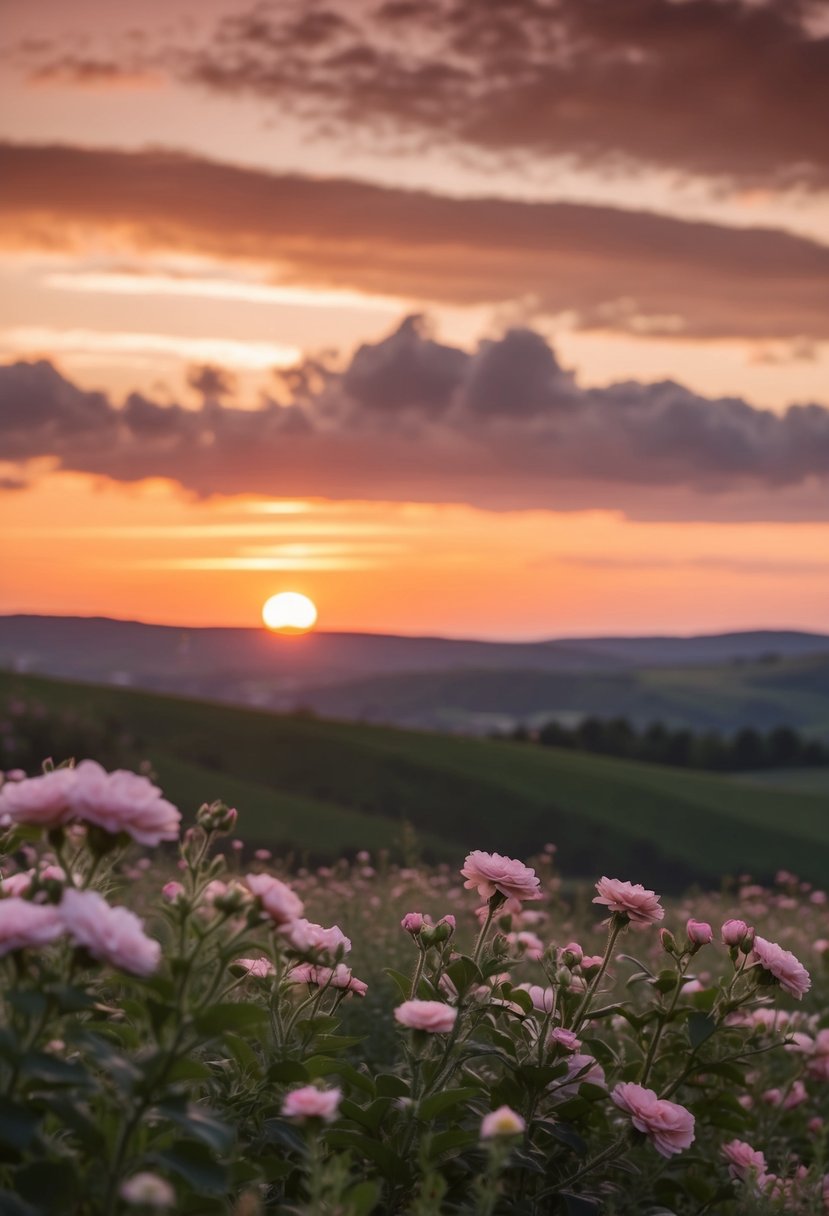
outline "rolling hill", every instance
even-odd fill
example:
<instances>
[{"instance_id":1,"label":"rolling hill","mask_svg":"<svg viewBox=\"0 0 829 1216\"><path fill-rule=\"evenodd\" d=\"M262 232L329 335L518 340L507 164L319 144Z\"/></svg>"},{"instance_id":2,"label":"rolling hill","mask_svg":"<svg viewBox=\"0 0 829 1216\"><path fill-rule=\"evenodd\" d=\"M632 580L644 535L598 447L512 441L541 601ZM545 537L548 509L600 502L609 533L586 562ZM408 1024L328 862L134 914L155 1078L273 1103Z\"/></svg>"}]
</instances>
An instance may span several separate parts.
<instances>
[{"instance_id":1,"label":"rolling hill","mask_svg":"<svg viewBox=\"0 0 829 1216\"><path fill-rule=\"evenodd\" d=\"M528 721L596 715L629 717L641 726L658 718L671 725L730 731L746 725L767 729L784 723L805 731L829 734L829 636L788 631L739 633L696 637L590 638L519 643L318 632L288 639L259 629L187 629L97 618L0 616L0 668L287 711L308 707L323 715L421 728L483 734Z\"/></svg>"},{"instance_id":2,"label":"rolling hill","mask_svg":"<svg viewBox=\"0 0 829 1216\"><path fill-rule=\"evenodd\" d=\"M669 889L691 881L718 882L722 874L747 872L766 877L782 865L820 883L829 868L829 806L824 796L711 775L503 743L234 708L192 700L5 673L0 676L0 704L16 697L43 705L48 714L73 713L90 720L110 718L133 738L136 756L149 757L167 794L189 813L205 800L222 798L240 809L240 833L252 844L290 847L321 860L354 849L400 848L407 823L415 829L420 846L430 858L455 861L475 847L522 855L537 851L547 840L557 843L562 868L569 877L606 872Z\"/></svg>"}]
</instances>

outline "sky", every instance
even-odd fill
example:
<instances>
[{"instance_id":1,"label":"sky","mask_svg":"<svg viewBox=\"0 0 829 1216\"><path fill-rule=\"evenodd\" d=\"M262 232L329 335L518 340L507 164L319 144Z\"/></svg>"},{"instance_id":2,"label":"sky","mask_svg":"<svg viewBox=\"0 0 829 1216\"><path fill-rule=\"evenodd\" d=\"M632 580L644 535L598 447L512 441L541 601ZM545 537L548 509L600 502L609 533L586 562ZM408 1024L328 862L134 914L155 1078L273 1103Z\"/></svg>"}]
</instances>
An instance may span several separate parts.
<instances>
[{"instance_id":1,"label":"sky","mask_svg":"<svg viewBox=\"0 0 829 1216\"><path fill-rule=\"evenodd\" d=\"M819 0L147 0L128 6L97 0L4 0L0 63L0 613L100 615L186 625L258 625L263 600L284 589L311 595L323 629L504 638L828 627L829 593L829 3Z\"/></svg>"}]
</instances>

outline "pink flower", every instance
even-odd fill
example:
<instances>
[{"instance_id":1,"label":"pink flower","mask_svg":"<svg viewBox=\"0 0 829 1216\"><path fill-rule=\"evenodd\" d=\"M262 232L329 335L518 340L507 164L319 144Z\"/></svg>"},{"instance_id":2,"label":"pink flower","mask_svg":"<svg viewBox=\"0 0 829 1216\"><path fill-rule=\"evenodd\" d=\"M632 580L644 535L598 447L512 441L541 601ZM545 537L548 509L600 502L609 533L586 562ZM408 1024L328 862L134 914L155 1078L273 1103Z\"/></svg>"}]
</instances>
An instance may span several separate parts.
<instances>
[{"instance_id":1,"label":"pink flower","mask_svg":"<svg viewBox=\"0 0 829 1216\"><path fill-rule=\"evenodd\" d=\"M297 983L305 983L323 988L331 988L342 989L361 997L365 996L368 990L368 985L354 976L350 969L342 963L338 963L334 968L319 966L309 963L303 963L291 969L287 977L290 982Z\"/></svg>"},{"instance_id":2,"label":"pink flower","mask_svg":"<svg viewBox=\"0 0 829 1216\"><path fill-rule=\"evenodd\" d=\"M250 959L242 958L234 960L232 966L243 968L245 973L250 977L264 979L273 976L275 972L273 965L267 958L261 957L256 959Z\"/></svg>"},{"instance_id":3,"label":"pink flower","mask_svg":"<svg viewBox=\"0 0 829 1216\"><path fill-rule=\"evenodd\" d=\"M419 935L423 927L431 923L430 918L419 912L410 912L403 917L400 923L402 929L413 936Z\"/></svg>"},{"instance_id":4,"label":"pink flower","mask_svg":"<svg viewBox=\"0 0 829 1216\"><path fill-rule=\"evenodd\" d=\"M336 1119L342 1094L339 1088L321 1089L310 1084L286 1094L282 1107L283 1116L300 1120L319 1119L330 1122Z\"/></svg>"},{"instance_id":5,"label":"pink flower","mask_svg":"<svg viewBox=\"0 0 829 1216\"><path fill-rule=\"evenodd\" d=\"M687 1149L695 1138L694 1132L695 1120L690 1111L678 1104L659 1098L654 1091L632 1082L617 1084L611 1095L612 1100L621 1110L630 1115L635 1128L648 1136L656 1149L662 1156L667 1157Z\"/></svg>"},{"instance_id":6,"label":"pink flower","mask_svg":"<svg viewBox=\"0 0 829 1216\"><path fill-rule=\"evenodd\" d=\"M692 944L698 947L711 943L713 939L713 933L712 926L708 923L695 920L692 918L687 921L686 930L689 940Z\"/></svg>"},{"instance_id":7,"label":"pink flower","mask_svg":"<svg viewBox=\"0 0 829 1216\"><path fill-rule=\"evenodd\" d=\"M13 782L6 782L0 789L0 823L6 816L11 823L30 824L47 829L65 824L72 814L72 794L76 778L74 769L60 768L35 777Z\"/></svg>"},{"instance_id":8,"label":"pink flower","mask_svg":"<svg viewBox=\"0 0 829 1216\"><path fill-rule=\"evenodd\" d=\"M561 948L559 958L569 966L577 966L581 964L584 957L584 953L582 947L576 942L570 942ZM565 954L572 956L572 961L564 959Z\"/></svg>"},{"instance_id":9,"label":"pink flower","mask_svg":"<svg viewBox=\"0 0 829 1216\"><path fill-rule=\"evenodd\" d=\"M171 1184L158 1175L150 1172L138 1172L120 1185L119 1196L127 1203L160 1210L171 1208L175 1202L175 1192Z\"/></svg>"},{"instance_id":10,"label":"pink flower","mask_svg":"<svg viewBox=\"0 0 829 1216\"><path fill-rule=\"evenodd\" d=\"M340 950L344 953L350 952L352 943L337 926L326 928L300 917L281 927L279 931L293 948L300 953L307 953L313 951L325 951L333 954Z\"/></svg>"},{"instance_id":11,"label":"pink flower","mask_svg":"<svg viewBox=\"0 0 829 1216\"><path fill-rule=\"evenodd\" d=\"M76 944L85 948L92 957L123 971L142 976L150 975L157 969L161 954L161 944L145 935L141 920L125 907L112 907L95 891L80 891L70 887L65 891L58 910L65 928Z\"/></svg>"},{"instance_id":12,"label":"pink flower","mask_svg":"<svg viewBox=\"0 0 829 1216\"><path fill-rule=\"evenodd\" d=\"M301 917L304 909L302 901L285 883L266 874L248 874L245 880L250 891L261 900L263 910L274 923L279 926Z\"/></svg>"},{"instance_id":13,"label":"pink flower","mask_svg":"<svg viewBox=\"0 0 829 1216\"><path fill-rule=\"evenodd\" d=\"M534 985L527 983L518 984L518 990L526 991L530 997L534 1009L541 1012L549 1012L552 1010L554 1001L554 991L552 987L546 987L539 985Z\"/></svg>"},{"instance_id":14,"label":"pink flower","mask_svg":"<svg viewBox=\"0 0 829 1216\"><path fill-rule=\"evenodd\" d=\"M745 921L740 919L729 919L723 923L721 931L722 940L724 944L730 947L739 946L748 933L750 928Z\"/></svg>"},{"instance_id":15,"label":"pink flower","mask_svg":"<svg viewBox=\"0 0 829 1216\"><path fill-rule=\"evenodd\" d=\"M803 996L811 987L811 980L808 972L794 955L777 944L756 935L754 942L753 960L780 982L781 987L796 999L801 1000Z\"/></svg>"},{"instance_id":16,"label":"pink flower","mask_svg":"<svg viewBox=\"0 0 829 1216\"><path fill-rule=\"evenodd\" d=\"M603 876L596 884L598 895L593 899L593 903L605 905L613 913L627 917L633 927L638 928L661 921L664 916L664 910L659 902L659 898L653 891L647 890L641 885L615 879L610 879Z\"/></svg>"},{"instance_id":17,"label":"pink flower","mask_svg":"<svg viewBox=\"0 0 829 1216\"><path fill-rule=\"evenodd\" d=\"M181 815L173 805L162 797L162 791L147 778L126 770L118 770L108 773L94 760L84 760L74 769L75 781L71 791L71 807L73 816L95 825L114 835L124 831L143 846L153 847L164 841L178 840Z\"/></svg>"},{"instance_id":18,"label":"pink flower","mask_svg":"<svg viewBox=\"0 0 829 1216\"><path fill-rule=\"evenodd\" d=\"M735 1139L722 1146L722 1152L729 1163L729 1174L733 1179L743 1181L753 1174L756 1179L766 1175L766 1161L763 1153L754 1149L746 1142Z\"/></svg>"},{"instance_id":19,"label":"pink flower","mask_svg":"<svg viewBox=\"0 0 829 1216\"><path fill-rule=\"evenodd\" d=\"M582 971L589 974L592 971L596 970L601 966L603 959L603 955L584 955L581 962L581 967Z\"/></svg>"},{"instance_id":20,"label":"pink flower","mask_svg":"<svg viewBox=\"0 0 829 1216\"><path fill-rule=\"evenodd\" d=\"M807 1071L809 1075L817 1079L829 1082L829 1028L825 1028L818 1031L815 1037L807 1064Z\"/></svg>"},{"instance_id":21,"label":"pink flower","mask_svg":"<svg viewBox=\"0 0 829 1216\"><path fill-rule=\"evenodd\" d=\"M491 854L477 850L468 854L460 873L466 880L463 886L467 889L476 889L483 899L488 900L498 892L507 898L521 901L541 899L540 882L533 870L521 862L495 853Z\"/></svg>"},{"instance_id":22,"label":"pink flower","mask_svg":"<svg viewBox=\"0 0 829 1216\"><path fill-rule=\"evenodd\" d=\"M576 1052L581 1045L581 1041L572 1031L559 1027L555 1027L550 1034L550 1042L554 1043L561 1047L565 1052Z\"/></svg>"},{"instance_id":23,"label":"pink flower","mask_svg":"<svg viewBox=\"0 0 829 1216\"><path fill-rule=\"evenodd\" d=\"M165 901L176 904L185 892L185 888L179 881L169 881L162 887L162 895Z\"/></svg>"},{"instance_id":24,"label":"pink flower","mask_svg":"<svg viewBox=\"0 0 829 1216\"><path fill-rule=\"evenodd\" d=\"M31 869L26 871L20 871L0 880L0 893L3 897L12 896L24 896L29 889L35 876L35 870Z\"/></svg>"},{"instance_id":25,"label":"pink flower","mask_svg":"<svg viewBox=\"0 0 829 1216\"><path fill-rule=\"evenodd\" d=\"M584 1083L592 1084L602 1088L606 1087L606 1077L603 1069L596 1059L588 1054L576 1053L571 1055L567 1063L568 1070L563 1082L554 1085L560 1097L569 1097L577 1094L580 1086Z\"/></svg>"},{"instance_id":26,"label":"pink flower","mask_svg":"<svg viewBox=\"0 0 829 1216\"><path fill-rule=\"evenodd\" d=\"M481 1124L480 1135L483 1140L490 1139L501 1136L514 1136L524 1132L526 1125L524 1119L508 1106L503 1105L484 1117Z\"/></svg>"},{"instance_id":27,"label":"pink flower","mask_svg":"<svg viewBox=\"0 0 829 1216\"><path fill-rule=\"evenodd\" d=\"M457 1016L457 1009L437 1001L421 1000L407 1000L395 1009L394 1016L398 1023L409 1028L435 1033L448 1033L453 1029Z\"/></svg>"},{"instance_id":28,"label":"pink flower","mask_svg":"<svg viewBox=\"0 0 829 1216\"><path fill-rule=\"evenodd\" d=\"M42 946L52 941L63 932L64 926L58 910L55 906L34 904L17 896L10 896L0 900L0 956L25 948Z\"/></svg>"},{"instance_id":29,"label":"pink flower","mask_svg":"<svg viewBox=\"0 0 829 1216\"><path fill-rule=\"evenodd\" d=\"M544 943L535 933L526 930L506 935L508 943L527 959L533 961L539 961L544 955Z\"/></svg>"}]
</instances>

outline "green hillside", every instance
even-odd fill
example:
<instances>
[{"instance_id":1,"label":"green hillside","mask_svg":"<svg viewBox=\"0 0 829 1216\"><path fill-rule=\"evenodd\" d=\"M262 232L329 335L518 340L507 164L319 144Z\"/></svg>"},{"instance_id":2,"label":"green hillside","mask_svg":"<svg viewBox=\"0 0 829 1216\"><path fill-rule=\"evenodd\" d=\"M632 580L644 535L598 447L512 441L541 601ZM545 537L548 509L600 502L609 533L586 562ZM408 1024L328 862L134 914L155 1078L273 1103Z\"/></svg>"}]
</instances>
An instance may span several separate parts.
<instances>
[{"instance_id":1,"label":"green hillside","mask_svg":"<svg viewBox=\"0 0 829 1216\"><path fill-rule=\"evenodd\" d=\"M538 850L547 840L556 842L563 871L569 875L613 874L668 887L696 879L711 882L726 873L770 874L782 865L819 882L829 866L829 802L821 794L788 790L715 776L540 748L267 713L170 697L4 674L0 676L0 701L15 695L41 702L51 711L73 711L90 720L113 719L134 737L135 756L150 758L168 795L188 813L204 800L222 798L240 808L240 832L250 843L291 845L320 859L347 850L399 846L406 821L415 827L421 847L431 857L456 861L469 848L496 849L521 855Z\"/></svg>"}]
</instances>

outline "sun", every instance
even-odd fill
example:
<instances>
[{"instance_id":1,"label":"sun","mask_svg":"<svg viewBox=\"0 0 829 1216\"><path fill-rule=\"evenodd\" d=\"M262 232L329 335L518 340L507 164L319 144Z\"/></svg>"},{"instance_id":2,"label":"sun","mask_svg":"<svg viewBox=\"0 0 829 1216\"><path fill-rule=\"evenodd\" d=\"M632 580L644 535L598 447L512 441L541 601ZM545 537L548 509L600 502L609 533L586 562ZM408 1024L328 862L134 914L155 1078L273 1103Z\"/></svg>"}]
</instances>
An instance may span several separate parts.
<instances>
[{"instance_id":1,"label":"sun","mask_svg":"<svg viewBox=\"0 0 829 1216\"><path fill-rule=\"evenodd\" d=\"M310 598L300 593L287 591L271 596L263 606L262 615L265 625L273 631L285 633L302 633L312 629L317 620L317 609Z\"/></svg>"}]
</instances>

